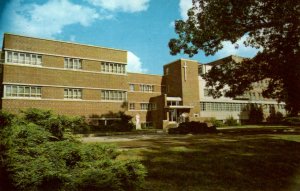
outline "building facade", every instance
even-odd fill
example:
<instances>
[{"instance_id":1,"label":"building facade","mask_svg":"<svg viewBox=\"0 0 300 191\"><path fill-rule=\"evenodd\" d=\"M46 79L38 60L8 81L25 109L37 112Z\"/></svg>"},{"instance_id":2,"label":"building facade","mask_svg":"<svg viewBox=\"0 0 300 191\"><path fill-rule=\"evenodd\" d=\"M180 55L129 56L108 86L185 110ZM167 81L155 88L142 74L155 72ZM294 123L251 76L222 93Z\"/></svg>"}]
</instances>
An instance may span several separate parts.
<instances>
[{"instance_id":1,"label":"building facade","mask_svg":"<svg viewBox=\"0 0 300 191\"><path fill-rule=\"evenodd\" d=\"M244 106L250 103L257 103L267 107L274 106L283 111L284 104L279 104L273 100L265 100L258 91L259 87L249 94L249 99L239 100L225 98L213 99L206 94L205 82L201 76L202 72L209 69L210 64L204 65L192 60L180 59L163 66L164 75L155 75L126 72L127 58L127 51L60 41L36 38L5 33L1 55L1 109L15 113L27 108L49 109L59 114L84 116L88 119L109 113L122 111L129 115L133 116L133 122L138 118L144 127L165 128L175 126L179 123L187 120L202 121L213 116L219 120L223 120L230 115L239 120L247 119L247 111L242 110Z\"/></svg>"}]
</instances>

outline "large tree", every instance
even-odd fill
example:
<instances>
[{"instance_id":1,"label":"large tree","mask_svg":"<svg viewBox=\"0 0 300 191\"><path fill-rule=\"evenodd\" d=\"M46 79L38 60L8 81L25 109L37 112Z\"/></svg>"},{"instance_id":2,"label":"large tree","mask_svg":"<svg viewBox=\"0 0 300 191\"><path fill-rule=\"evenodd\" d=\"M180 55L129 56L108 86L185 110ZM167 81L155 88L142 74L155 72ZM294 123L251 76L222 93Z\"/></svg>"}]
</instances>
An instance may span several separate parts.
<instances>
[{"instance_id":1,"label":"large tree","mask_svg":"<svg viewBox=\"0 0 300 191\"><path fill-rule=\"evenodd\" d=\"M260 50L254 58L250 59L246 59L240 63L227 62L229 63L214 66L211 71L203 77L208 81L207 85L211 90L211 94L215 97L223 95L230 97L241 95L252 88L251 83L265 79L269 79L269 86L263 90L264 97L275 98L279 101L284 101L291 115L296 115L300 110L300 28L300 0L193 0L193 6L188 12L188 19L184 21L180 20L176 21L175 30L178 35L178 39L171 39L169 43L170 51L172 55L182 52L192 57L200 50L204 51L206 55L213 55L219 50L223 48L222 42L227 41L235 43L243 36L248 36L244 43L247 46L256 47ZM227 85L231 89L224 89Z\"/></svg>"}]
</instances>

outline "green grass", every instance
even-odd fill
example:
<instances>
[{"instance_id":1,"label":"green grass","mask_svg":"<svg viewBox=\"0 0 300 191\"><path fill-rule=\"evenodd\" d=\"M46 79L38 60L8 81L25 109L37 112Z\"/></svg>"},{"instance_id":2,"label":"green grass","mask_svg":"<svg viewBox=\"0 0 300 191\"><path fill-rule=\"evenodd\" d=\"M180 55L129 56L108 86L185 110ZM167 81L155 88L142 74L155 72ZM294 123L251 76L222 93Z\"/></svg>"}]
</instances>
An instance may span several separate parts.
<instances>
[{"instance_id":1,"label":"green grass","mask_svg":"<svg viewBox=\"0 0 300 191\"><path fill-rule=\"evenodd\" d=\"M224 191L232 191L236 190L251 191L289 191L300 190L300 135L242 135L222 134L224 135L172 136L165 136L159 139L129 141L116 143L121 148L122 153L119 159L124 160L131 158L135 158L141 161L148 168L148 173L144 190L149 190L195 191L199 190Z\"/></svg>"}]
</instances>

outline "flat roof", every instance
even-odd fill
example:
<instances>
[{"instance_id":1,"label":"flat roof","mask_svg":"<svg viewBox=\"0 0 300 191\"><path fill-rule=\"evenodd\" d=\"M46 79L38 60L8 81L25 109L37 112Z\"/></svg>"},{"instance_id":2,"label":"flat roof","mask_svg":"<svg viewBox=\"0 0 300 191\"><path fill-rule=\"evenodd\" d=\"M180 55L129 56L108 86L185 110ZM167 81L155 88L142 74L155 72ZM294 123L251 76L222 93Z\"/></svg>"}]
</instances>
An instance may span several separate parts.
<instances>
[{"instance_id":1,"label":"flat roof","mask_svg":"<svg viewBox=\"0 0 300 191\"><path fill-rule=\"evenodd\" d=\"M58 40L45 38L34 37L32 36L28 36L17 34L15 34L6 32L5 31L4 36L6 35L10 35L23 37L28 38L36 39L49 41L58 42L70 44L85 46L91 47L100 48L106 49L119 51L128 52L127 50L118 49L105 47L92 45L79 43L67 41Z\"/></svg>"}]
</instances>

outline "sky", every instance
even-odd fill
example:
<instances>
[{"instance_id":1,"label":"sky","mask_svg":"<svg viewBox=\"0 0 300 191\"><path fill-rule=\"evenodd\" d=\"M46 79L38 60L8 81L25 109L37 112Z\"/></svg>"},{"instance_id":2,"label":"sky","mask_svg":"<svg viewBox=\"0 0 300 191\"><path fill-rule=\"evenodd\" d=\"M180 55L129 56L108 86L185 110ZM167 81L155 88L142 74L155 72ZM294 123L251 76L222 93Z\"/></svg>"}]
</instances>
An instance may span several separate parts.
<instances>
[{"instance_id":1,"label":"sky","mask_svg":"<svg viewBox=\"0 0 300 191\"><path fill-rule=\"evenodd\" d=\"M10 33L42 38L74 42L91 45L126 50L128 51L128 62L127 71L132 72L154 74L162 75L163 65L171 62L180 58L196 60L201 63L206 63L231 55L236 55L246 57L253 57L259 51L253 48L244 46L243 42L246 36L237 42L239 46L238 50L229 42L223 42L224 48L216 53L214 56L207 56L201 51L195 56L191 58L183 54L179 54L175 56L170 55L168 45L169 39L177 37L174 28L175 20L187 20L187 11L192 5L192 0L34 0L1 0L0 9L0 39L3 40L3 33Z\"/></svg>"}]
</instances>

